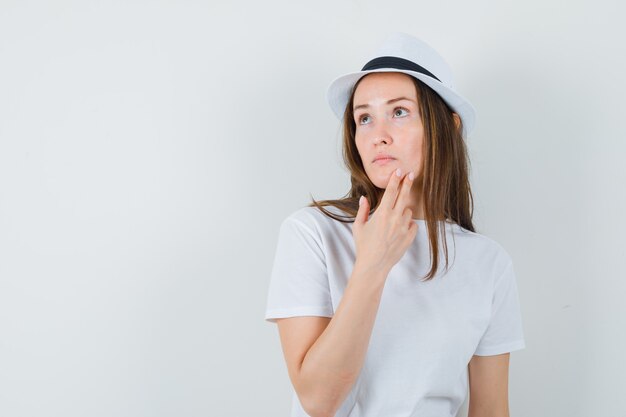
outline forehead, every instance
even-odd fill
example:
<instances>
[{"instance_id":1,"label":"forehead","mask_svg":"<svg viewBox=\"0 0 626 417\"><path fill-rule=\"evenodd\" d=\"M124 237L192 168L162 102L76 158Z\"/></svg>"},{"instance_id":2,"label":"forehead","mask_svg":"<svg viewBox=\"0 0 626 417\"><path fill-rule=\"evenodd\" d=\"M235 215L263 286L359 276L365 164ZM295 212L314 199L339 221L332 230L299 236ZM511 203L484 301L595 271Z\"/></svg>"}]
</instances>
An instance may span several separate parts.
<instances>
[{"instance_id":1,"label":"forehead","mask_svg":"<svg viewBox=\"0 0 626 417\"><path fill-rule=\"evenodd\" d=\"M403 73L393 72L380 72L376 73L371 73L363 77L355 90L354 97L355 104L361 104L359 100L363 101L374 97L387 98L391 99L400 96L404 96L415 99L417 95L415 85L411 76Z\"/></svg>"}]
</instances>

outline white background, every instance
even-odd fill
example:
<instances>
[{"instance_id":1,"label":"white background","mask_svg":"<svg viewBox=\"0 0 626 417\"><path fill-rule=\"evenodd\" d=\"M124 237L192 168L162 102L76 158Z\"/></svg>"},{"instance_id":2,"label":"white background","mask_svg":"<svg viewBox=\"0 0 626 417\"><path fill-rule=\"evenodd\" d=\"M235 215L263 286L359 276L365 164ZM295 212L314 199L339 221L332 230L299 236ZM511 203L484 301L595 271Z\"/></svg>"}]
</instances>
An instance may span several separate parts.
<instances>
[{"instance_id":1,"label":"white background","mask_svg":"<svg viewBox=\"0 0 626 417\"><path fill-rule=\"evenodd\" d=\"M626 61L622 4L616 1L332 2L49 1L1 1L0 6L0 416L38 416L289 416L291 390L276 327L262 320L279 223L291 212L315 199L338 198L350 189L347 172L341 164L339 124L325 101L326 86L338 75L360 69L379 42L395 29L418 36L436 48L454 68L458 89L477 109L477 124L469 139L476 228L500 243L514 258L528 348L510 355L510 407L512 416L553 417L621 416L626 408L623 386L626 318L624 258L626 157L624 113Z\"/></svg>"}]
</instances>

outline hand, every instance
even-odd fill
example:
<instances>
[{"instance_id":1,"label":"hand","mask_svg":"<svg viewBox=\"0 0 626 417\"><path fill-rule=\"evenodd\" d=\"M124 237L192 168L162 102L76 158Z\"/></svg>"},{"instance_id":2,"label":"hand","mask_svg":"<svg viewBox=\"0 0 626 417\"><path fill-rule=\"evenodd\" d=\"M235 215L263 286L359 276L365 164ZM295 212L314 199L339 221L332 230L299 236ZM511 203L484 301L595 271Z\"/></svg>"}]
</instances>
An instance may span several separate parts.
<instances>
[{"instance_id":1,"label":"hand","mask_svg":"<svg viewBox=\"0 0 626 417\"><path fill-rule=\"evenodd\" d=\"M402 179L393 171L381 201L376 211L374 218L368 221L370 206L369 201L364 196L353 225L353 237L355 241L356 253L356 263L366 269L371 268L385 271L385 277L390 270L402 257L413 241L417 233L418 225L412 220L412 210L407 207L411 202L410 192L413 181L407 174Z\"/></svg>"}]
</instances>

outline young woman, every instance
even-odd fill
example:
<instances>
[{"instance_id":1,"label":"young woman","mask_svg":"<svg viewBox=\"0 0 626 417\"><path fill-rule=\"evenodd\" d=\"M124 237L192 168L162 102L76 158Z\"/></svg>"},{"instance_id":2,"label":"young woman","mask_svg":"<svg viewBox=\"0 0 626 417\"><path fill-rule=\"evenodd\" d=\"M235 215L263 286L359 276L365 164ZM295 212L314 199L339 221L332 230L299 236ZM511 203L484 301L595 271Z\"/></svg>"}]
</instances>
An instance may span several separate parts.
<instances>
[{"instance_id":1,"label":"young woman","mask_svg":"<svg viewBox=\"0 0 626 417\"><path fill-rule=\"evenodd\" d=\"M294 388L291 417L455 417L469 390L469 417L508 416L508 372L510 352L525 347L516 281L511 257L497 242L476 232L472 223L473 204L468 173L469 163L465 139L475 120L472 105L455 91L451 69L432 47L409 35L397 33L389 37L376 54L360 71L339 77L329 86L328 97L332 109L343 122L344 159L351 174L352 188L344 199L315 201L289 215L281 225L267 301L266 320L277 323L290 379ZM449 251L447 240L454 242Z\"/></svg>"}]
</instances>

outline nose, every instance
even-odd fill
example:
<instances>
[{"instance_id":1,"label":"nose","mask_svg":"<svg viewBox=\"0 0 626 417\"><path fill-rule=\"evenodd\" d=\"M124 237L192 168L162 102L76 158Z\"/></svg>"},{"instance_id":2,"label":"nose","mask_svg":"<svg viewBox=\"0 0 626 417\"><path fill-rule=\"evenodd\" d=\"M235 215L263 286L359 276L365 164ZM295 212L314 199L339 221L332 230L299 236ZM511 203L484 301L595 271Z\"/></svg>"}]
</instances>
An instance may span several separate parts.
<instances>
[{"instance_id":1,"label":"nose","mask_svg":"<svg viewBox=\"0 0 626 417\"><path fill-rule=\"evenodd\" d=\"M374 142L377 146L380 142L384 142L389 145L393 141L388 126L388 121L384 118L379 118L376 123L373 130L371 132Z\"/></svg>"}]
</instances>

